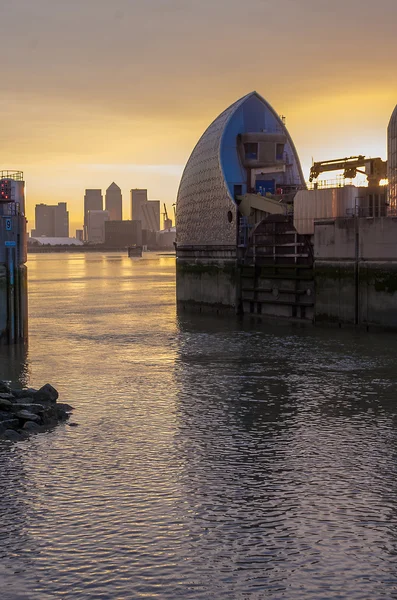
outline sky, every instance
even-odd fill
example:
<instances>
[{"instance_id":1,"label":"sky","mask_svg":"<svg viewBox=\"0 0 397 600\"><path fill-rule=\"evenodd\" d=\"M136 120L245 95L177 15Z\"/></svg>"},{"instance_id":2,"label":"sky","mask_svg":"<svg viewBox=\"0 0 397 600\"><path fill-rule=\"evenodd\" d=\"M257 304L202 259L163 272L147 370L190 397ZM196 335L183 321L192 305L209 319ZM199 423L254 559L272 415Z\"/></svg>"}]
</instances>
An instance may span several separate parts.
<instances>
[{"instance_id":1,"label":"sky","mask_svg":"<svg viewBox=\"0 0 397 600\"><path fill-rule=\"evenodd\" d=\"M2 76L0 100L1 133L0 140L0 169L23 169L26 183L28 230L34 227L34 206L41 202L52 204L66 200L70 212L71 234L82 225L84 188L106 188L114 181L122 188L124 218L130 218L129 189L147 187L150 199L165 202L171 214L182 171L196 142L213 119L235 100L255 89L286 119L286 124L296 146L307 178L312 161L362 154L386 158L386 128L397 99L397 0L386 0L154 0L0 0Z\"/></svg>"}]
</instances>

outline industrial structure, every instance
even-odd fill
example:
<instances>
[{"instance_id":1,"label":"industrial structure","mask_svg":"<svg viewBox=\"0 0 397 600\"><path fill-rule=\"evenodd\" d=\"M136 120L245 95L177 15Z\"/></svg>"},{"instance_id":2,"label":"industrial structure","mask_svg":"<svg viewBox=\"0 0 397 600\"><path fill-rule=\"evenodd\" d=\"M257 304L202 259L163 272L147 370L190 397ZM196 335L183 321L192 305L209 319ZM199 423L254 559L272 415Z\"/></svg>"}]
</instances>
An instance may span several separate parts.
<instances>
[{"instance_id":1,"label":"industrial structure","mask_svg":"<svg viewBox=\"0 0 397 600\"><path fill-rule=\"evenodd\" d=\"M28 333L27 320L28 322L27 299L26 239L25 196L24 191L25 185L22 171L0 171L0 343L14 343L22 341L26 341Z\"/></svg>"},{"instance_id":2,"label":"industrial structure","mask_svg":"<svg viewBox=\"0 0 397 600\"><path fill-rule=\"evenodd\" d=\"M180 309L193 308L282 317L307 322L325 322L397 328L397 220L393 218L397 207L397 106L390 121L388 133L388 163L380 158L366 158L364 154L346 158L313 163L309 178L310 190L305 183L298 156L284 121L262 97L254 91L230 106L208 128L195 147L185 167L177 197L177 302ZM318 178L322 173L343 170L343 184L321 183ZM358 173L366 175L368 186L356 187L349 182Z\"/></svg>"}]
</instances>

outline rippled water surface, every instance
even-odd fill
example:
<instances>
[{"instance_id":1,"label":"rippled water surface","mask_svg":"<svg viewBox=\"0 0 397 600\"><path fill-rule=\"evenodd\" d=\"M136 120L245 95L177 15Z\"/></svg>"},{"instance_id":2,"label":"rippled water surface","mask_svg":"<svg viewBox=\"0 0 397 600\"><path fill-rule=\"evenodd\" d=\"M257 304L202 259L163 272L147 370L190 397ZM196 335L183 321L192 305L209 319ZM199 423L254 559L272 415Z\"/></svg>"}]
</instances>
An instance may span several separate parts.
<instances>
[{"instance_id":1,"label":"rippled water surface","mask_svg":"<svg viewBox=\"0 0 397 600\"><path fill-rule=\"evenodd\" d=\"M174 258L150 255L140 261L119 255L29 255L30 339L28 351L1 352L0 376L37 387L48 381L60 390L61 399L74 405L75 428L64 425L20 443L0 445L0 596L2 600L93 599L97 600L168 599L397 599L397 382L396 336L236 322L232 319L176 316Z\"/></svg>"}]
</instances>

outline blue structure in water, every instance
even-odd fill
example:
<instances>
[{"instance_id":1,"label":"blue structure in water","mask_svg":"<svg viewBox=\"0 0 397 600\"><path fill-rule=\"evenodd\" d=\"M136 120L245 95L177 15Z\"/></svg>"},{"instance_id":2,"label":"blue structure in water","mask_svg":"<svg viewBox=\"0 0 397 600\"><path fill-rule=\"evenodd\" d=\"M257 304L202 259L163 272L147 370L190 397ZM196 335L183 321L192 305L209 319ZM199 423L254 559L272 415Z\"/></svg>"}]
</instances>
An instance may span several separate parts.
<instances>
[{"instance_id":1,"label":"blue structure in water","mask_svg":"<svg viewBox=\"0 0 397 600\"><path fill-rule=\"evenodd\" d=\"M252 193L264 195L283 192L305 186L303 174L295 147L283 121L272 107L257 92L252 92L233 104L217 117L202 136L193 151L186 165L180 184L177 200L177 244L180 249L186 245L202 244L221 245L235 245L237 240L236 233L237 197Z\"/></svg>"},{"instance_id":2,"label":"blue structure in water","mask_svg":"<svg viewBox=\"0 0 397 600\"><path fill-rule=\"evenodd\" d=\"M272 107L257 92L252 92L234 103L216 118L199 140L186 165L180 184L177 200L177 301L182 308L190 305L239 311L242 304L240 258L249 238L249 232L269 213L286 214L288 199L295 194L296 190L306 186L296 149L283 121Z\"/></svg>"}]
</instances>

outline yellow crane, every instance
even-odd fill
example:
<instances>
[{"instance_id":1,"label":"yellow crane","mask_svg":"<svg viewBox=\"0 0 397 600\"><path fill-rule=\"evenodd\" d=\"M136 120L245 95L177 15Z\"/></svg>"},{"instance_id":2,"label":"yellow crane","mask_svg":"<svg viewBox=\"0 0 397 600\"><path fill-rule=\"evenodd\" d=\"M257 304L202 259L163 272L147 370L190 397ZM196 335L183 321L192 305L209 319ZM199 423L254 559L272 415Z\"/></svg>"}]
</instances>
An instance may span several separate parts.
<instances>
[{"instance_id":1,"label":"yellow crane","mask_svg":"<svg viewBox=\"0 0 397 600\"><path fill-rule=\"evenodd\" d=\"M330 171L343 170L345 178L354 178L359 173L366 175L368 180L368 185L379 185L380 181L387 178L387 162L378 157L376 158L367 158L363 155L318 162L314 162L311 168L309 180L311 182L318 177L321 173Z\"/></svg>"}]
</instances>

